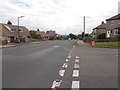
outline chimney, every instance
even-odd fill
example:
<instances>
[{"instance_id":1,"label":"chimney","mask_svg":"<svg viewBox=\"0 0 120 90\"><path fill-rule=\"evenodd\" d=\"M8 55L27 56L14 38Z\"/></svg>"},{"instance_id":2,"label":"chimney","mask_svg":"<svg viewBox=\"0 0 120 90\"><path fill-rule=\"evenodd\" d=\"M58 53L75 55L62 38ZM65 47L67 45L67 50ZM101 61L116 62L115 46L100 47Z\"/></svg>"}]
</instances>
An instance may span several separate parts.
<instances>
[{"instance_id":1,"label":"chimney","mask_svg":"<svg viewBox=\"0 0 120 90\"><path fill-rule=\"evenodd\" d=\"M102 24L104 24L104 21L102 21Z\"/></svg>"},{"instance_id":2,"label":"chimney","mask_svg":"<svg viewBox=\"0 0 120 90\"><path fill-rule=\"evenodd\" d=\"M12 25L11 21L8 20L7 24Z\"/></svg>"},{"instance_id":3,"label":"chimney","mask_svg":"<svg viewBox=\"0 0 120 90\"><path fill-rule=\"evenodd\" d=\"M39 31L39 29L36 30Z\"/></svg>"}]
</instances>

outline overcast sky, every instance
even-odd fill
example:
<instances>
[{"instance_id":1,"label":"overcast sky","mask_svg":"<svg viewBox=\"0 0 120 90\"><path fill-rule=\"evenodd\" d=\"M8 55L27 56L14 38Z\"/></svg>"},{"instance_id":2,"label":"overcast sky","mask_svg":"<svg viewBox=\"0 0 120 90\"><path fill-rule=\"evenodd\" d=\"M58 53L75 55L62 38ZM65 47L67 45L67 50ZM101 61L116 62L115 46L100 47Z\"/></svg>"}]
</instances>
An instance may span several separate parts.
<instances>
[{"instance_id":1,"label":"overcast sky","mask_svg":"<svg viewBox=\"0 0 120 90\"><path fill-rule=\"evenodd\" d=\"M83 16L86 16L86 32L91 33L93 28L100 24L101 24L102 21L106 21L104 20L107 19L117 14L118 14L118 4L119 0L5 0L0 2L0 23L7 23L8 19L9 20L14 24L17 25L17 17L20 16L25 16L25 17L20 19L20 25L26 26L29 30L35 30L39 28L41 31L54 30L58 33L61 34L67 34L71 33L78 34L82 32L83 30Z\"/></svg>"}]
</instances>

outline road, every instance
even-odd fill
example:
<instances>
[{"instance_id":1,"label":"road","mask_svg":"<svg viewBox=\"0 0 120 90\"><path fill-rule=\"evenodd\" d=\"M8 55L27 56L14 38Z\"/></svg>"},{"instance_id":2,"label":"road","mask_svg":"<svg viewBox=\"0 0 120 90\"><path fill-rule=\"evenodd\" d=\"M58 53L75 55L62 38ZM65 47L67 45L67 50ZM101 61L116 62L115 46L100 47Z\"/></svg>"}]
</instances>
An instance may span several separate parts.
<instances>
[{"instance_id":1,"label":"road","mask_svg":"<svg viewBox=\"0 0 120 90\"><path fill-rule=\"evenodd\" d=\"M21 46L8 48L4 48L2 52L2 57L3 63L2 61L3 68L2 66L3 74L3 88L52 88L56 87L63 88L117 88L118 86L118 56L117 49L101 48L93 48L81 46L75 46L73 45L74 41L54 41L50 42L37 44L29 44Z\"/></svg>"}]
</instances>

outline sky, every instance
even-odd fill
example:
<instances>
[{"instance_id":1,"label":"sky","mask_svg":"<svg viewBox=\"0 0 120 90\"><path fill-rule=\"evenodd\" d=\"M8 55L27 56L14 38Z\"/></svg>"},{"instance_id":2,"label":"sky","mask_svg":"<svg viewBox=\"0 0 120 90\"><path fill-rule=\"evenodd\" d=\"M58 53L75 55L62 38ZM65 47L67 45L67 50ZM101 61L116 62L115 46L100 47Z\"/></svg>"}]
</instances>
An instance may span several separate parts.
<instances>
[{"instance_id":1,"label":"sky","mask_svg":"<svg viewBox=\"0 0 120 90\"><path fill-rule=\"evenodd\" d=\"M39 29L42 31L54 30L59 34L67 34L71 33L76 34L80 34L83 30L83 18L85 15L86 19L86 33L91 33L92 31L92 29L101 24L101 22L113 16L118 14L118 4L119 0L3 0L5 1L0 0L0 23L7 23L8 19L9 20L15 25L17 25L17 18L20 16L25 16L22 18L20 18L20 25L25 26L30 30L35 30Z\"/></svg>"}]
</instances>

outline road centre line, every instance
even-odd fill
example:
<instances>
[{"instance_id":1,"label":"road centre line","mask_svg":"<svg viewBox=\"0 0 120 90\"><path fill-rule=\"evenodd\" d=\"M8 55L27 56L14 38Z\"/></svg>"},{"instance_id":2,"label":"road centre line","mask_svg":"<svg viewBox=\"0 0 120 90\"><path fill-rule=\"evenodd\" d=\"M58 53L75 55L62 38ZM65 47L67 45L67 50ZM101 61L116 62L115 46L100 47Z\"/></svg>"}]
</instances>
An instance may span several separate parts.
<instances>
[{"instance_id":1,"label":"road centre line","mask_svg":"<svg viewBox=\"0 0 120 90\"><path fill-rule=\"evenodd\" d=\"M79 70L73 70L73 77L78 77L79 75Z\"/></svg>"},{"instance_id":2,"label":"road centre line","mask_svg":"<svg viewBox=\"0 0 120 90\"><path fill-rule=\"evenodd\" d=\"M68 63L64 63L62 67L65 68L69 67L68 66Z\"/></svg>"},{"instance_id":3,"label":"road centre line","mask_svg":"<svg viewBox=\"0 0 120 90\"><path fill-rule=\"evenodd\" d=\"M66 63L67 62L71 60L66 59Z\"/></svg>"},{"instance_id":4,"label":"road centre line","mask_svg":"<svg viewBox=\"0 0 120 90\"><path fill-rule=\"evenodd\" d=\"M64 76L65 70L60 70L59 73L60 76Z\"/></svg>"},{"instance_id":5,"label":"road centre line","mask_svg":"<svg viewBox=\"0 0 120 90\"><path fill-rule=\"evenodd\" d=\"M54 88L59 87L62 81L63 80L57 80L55 81L54 81L51 88Z\"/></svg>"},{"instance_id":6,"label":"road centre line","mask_svg":"<svg viewBox=\"0 0 120 90\"><path fill-rule=\"evenodd\" d=\"M72 81L72 88L71 86L72 90L79 90L80 86L80 82L78 81Z\"/></svg>"}]
</instances>

